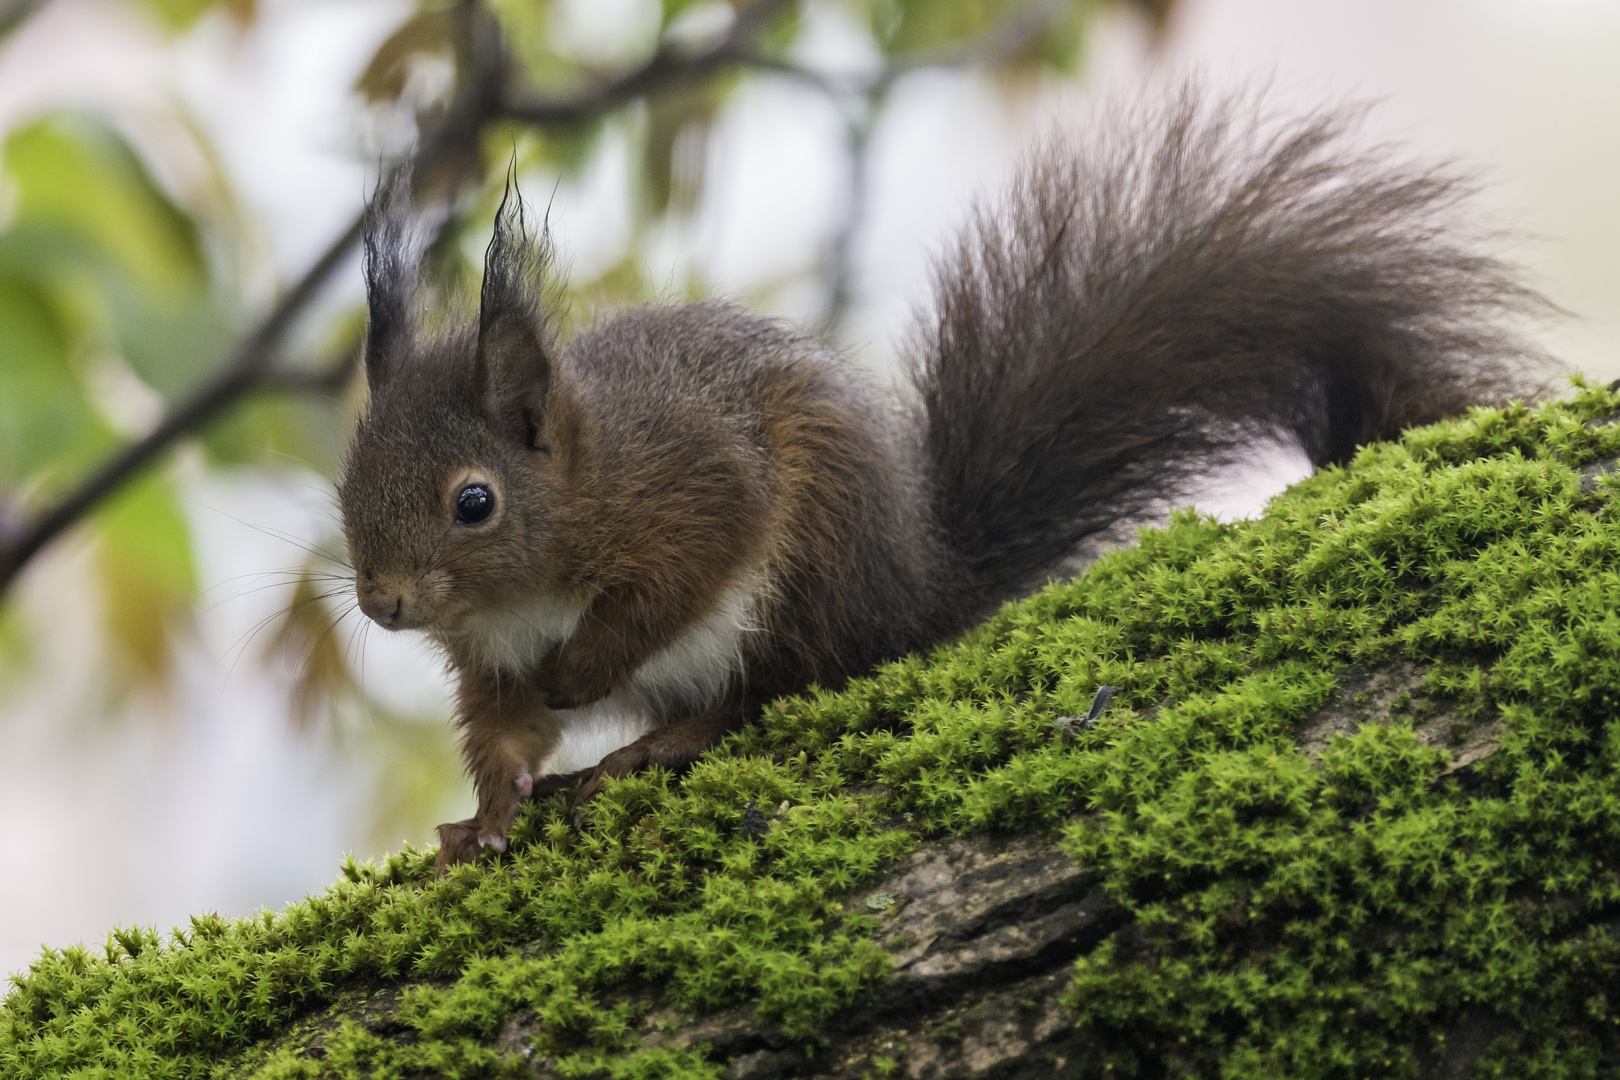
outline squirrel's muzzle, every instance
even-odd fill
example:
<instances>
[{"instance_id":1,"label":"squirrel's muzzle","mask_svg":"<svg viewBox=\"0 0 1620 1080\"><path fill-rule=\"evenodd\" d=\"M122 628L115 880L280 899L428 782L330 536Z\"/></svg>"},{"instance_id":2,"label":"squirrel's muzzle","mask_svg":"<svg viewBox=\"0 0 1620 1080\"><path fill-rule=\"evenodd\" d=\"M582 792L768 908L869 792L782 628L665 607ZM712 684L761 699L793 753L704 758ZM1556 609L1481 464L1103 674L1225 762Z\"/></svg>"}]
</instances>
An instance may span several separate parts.
<instances>
[{"instance_id":1,"label":"squirrel's muzzle","mask_svg":"<svg viewBox=\"0 0 1620 1080\"><path fill-rule=\"evenodd\" d=\"M383 627L390 629L396 628L403 608L403 597L395 595L391 600L385 596L361 596L360 607L364 614Z\"/></svg>"},{"instance_id":2,"label":"squirrel's muzzle","mask_svg":"<svg viewBox=\"0 0 1620 1080\"><path fill-rule=\"evenodd\" d=\"M410 629L423 625L416 589L408 587L390 575L363 574L356 583L356 594L361 611L374 622L388 630Z\"/></svg>"}]
</instances>

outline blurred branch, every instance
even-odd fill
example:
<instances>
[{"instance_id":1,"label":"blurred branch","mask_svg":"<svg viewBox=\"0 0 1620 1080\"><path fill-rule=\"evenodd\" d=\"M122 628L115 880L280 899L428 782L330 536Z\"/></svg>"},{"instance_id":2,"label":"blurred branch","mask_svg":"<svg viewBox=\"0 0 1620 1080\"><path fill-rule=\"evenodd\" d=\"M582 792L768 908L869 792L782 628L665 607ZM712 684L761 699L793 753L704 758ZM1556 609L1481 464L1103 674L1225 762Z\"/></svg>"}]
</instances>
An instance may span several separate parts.
<instances>
[{"instance_id":1,"label":"blurred branch","mask_svg":"<svg viewBox=\"0 0 1620 1080\"><path fill-rule=\"evenodd\" d=\"M2 39L20 26L44 4L44 0L0 0L0 39Z\"/></svg>"},{"instance_id":2,"label":"blurred branch","mask_svg":"<svg viewBox=\"0 0 1620 1080\"><path fill-rule=\"evenodd\" d=\"M257 387L263 379L275 349L293 322L315 297L360 238L361 220L356 219L236 348L218 372L168 413L152 432L118 452L51 509L16 532L0 538L0 590L7 588L30 558L185 435L195 431Z\"/></svg>"},{"instance_id":3,"label":"blurred branch","mask_svg":"<svg viewBox=\"0 0 1620 1080\"><path fill-rule=\"evenodd\" d=\"M754 36L769 19L789 5L790 0L756 0L739 13L730 30L714 45L693 53L678 47L663 46L637 70L577 95L551 100L512 101L504 104L499 115L505 118L539 126L564 126L592 119L612 109L653 92L672 89L734 67L773 68L775 63L751 48Z\"/></svg>"},{"instance_id":4,"label":"blurred branch","mask_svg":"<svg viewBox=\"0 0 1620 1080\"><path fill-rule=\"evenodd\" d=\"M875 72L840 73L817 71L782 59L754 53L743 53L735 59L748 67L804 81L832 97L839 98L882 96L903 76L924 70L1004 63L1025 49L1060 16L1070 0L1030 0L999 21L981 37L947 49L919 52L893 59Z\"/></svg>"},{"instance_id":5,"label":"blurred branch","mask_svg":"<svg viewBox=\"0 0 1620 1080\"><path fill-rule=\"evenodd\" d=\"M838 76L763 57L750 58L755 67L807 82L829 96L845 102L847 183L846 212L829 244L826 265L827 304L818 322L818 330L825 338L835 338L853 298L854 244L863 220L869 187L868 166L870 139L888 92L901 77L924 70L1004 63L1025 49L1060 16L1066 0L1031 0L999 21L986 35L955 48L898 58L872 74Z\"/></svg>"},{"instance_id":6,"label":"blurred branch","mask_svg":"<svg viewBox=\"0 0 1620 1080\"><path fill-rule=\"evenodd\" d=\"M324 368L268 371L260 379L257 389L267 393L288 393L330 395L338 394L350 381L359 365L361 354L359 347L349 351L344 358Z\"/></svg>"},{"instance_id":7,"label":"blurred branch","mask_svg":"<svg viewBox=\"0 0 1620 1080\"><path fill-rule=\"evenodd\" d=\"M593 119L631 101L739 66L760 65L750 47L758 30L792 0L757 0L741 12L728 32L716 44L696 52L666 46L632 71L584 92L564 97L508 100L508 58L494 18L470 0L460 7L467 67L456 94L440 120L420 142L414 161L419 183L445 173L455 185L477 156L479 136L485 123L502 118L542 126L566 126ZM278 371L272 365L288 331L353 252L362 235L365 212L359 214L251 332L244 336L215 374L174 407L150 434L119 451L53 506L34 519L0 519L0 593L4 592L35 555L183 438L195 432L252 393L268 390L311 390L342 385L342 375ZM0 0L0 27L9 12L20 10L22 19L38 0Z\"/></svg>"},{"instance_id":8,"label":"blurred branch","mask_svg":"<svg viewBox=\"0 0 1620 1080\"><path fill-rule=\"evenodd\" d=\"M846 204L844 213L829 245L826 258L827 303L817 323L817 332L828 341L835 341L853 299L855 242L865 217L869 180L869 153L870 139L887 90L872 89L863 99L857 114L846 119Z\"/></svg>"}]
</instances>

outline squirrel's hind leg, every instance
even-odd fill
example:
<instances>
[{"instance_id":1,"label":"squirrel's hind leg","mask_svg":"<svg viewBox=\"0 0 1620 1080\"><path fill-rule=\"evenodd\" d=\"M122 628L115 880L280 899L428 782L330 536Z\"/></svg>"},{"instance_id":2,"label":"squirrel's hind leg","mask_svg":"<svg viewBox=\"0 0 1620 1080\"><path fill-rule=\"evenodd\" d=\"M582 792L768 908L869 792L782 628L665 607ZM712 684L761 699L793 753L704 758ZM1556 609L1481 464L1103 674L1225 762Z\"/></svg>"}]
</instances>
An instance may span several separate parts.
<instances>
[{"instance_id":1,"label":"squirrel's hind leg","mask_svg":"<svg viewBox=\"0 0 1620 1080\"><path fill-rule=\"evenodd\" d=\"M741 726L747 719L747 703L733 698L696 715L667 724L606 755L588 774L572 804L576 826L579 822L581 809L599 793L607 779L624 777L654 766L678 771L696 761L703 752L717 744L725 734Z\"/></svg>"}]
</instances>

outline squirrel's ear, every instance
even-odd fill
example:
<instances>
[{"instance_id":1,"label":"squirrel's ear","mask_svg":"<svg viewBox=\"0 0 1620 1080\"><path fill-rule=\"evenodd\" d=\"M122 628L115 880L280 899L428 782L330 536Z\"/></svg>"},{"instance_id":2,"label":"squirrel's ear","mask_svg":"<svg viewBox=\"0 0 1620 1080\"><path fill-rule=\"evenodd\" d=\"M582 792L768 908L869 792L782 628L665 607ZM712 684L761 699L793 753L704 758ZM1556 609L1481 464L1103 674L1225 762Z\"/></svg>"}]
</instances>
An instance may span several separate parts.
<instances>
[{"instance_id":1,"label":"squirrel's ear","mask_svg":"<svg viewBox=\"0 0 1620 1080\"><path fill-rule=\"evenodd\" d=\"M553 343L544 318L541 299L541 277L549 251L544 230L538 238L529 236L523 201L510 182L496 217L493 236L486 254L474 372L474 388L488 403L495 416L508 423L530 448L549 452L552 448L556 390L554 383Z\"/></svg>"},{"instance_id":2,"label":"squirrel's ear","mask_svg":"<svg viewBox=\"0 0 1620 1080\"><path fill-rule=\"evenodd\" d=\"M415 290L416 270L410 227L412 211L412 169L407 165L397 169L391 179L380 180L364 221L364 274L367 290L369 319L364 352L364 365L369 386L374 396L388 380L414 330L411 299Z\"/></svg>"}]
</instances>

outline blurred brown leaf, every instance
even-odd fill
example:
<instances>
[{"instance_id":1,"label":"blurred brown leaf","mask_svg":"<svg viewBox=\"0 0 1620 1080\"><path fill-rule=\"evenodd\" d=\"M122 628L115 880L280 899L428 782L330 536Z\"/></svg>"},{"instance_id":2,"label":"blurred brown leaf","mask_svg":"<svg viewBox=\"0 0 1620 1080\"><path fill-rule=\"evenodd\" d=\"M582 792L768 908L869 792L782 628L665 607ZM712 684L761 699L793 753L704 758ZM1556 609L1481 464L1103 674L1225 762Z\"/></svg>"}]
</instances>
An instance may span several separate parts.
<instances>
[{"instance_id":1,"label":"blurred brown leaf","mask_svg":"<svg viewBox=\"0 0 1620 1080\"><path fill-rule=\"evenodd\" d=\"M111 644L126 667L130 683L164 686L170 676L173 638L177 629L190 625L195 583L188 528L170 479L157 475L135 483L106 505L98 519L97 563L100 572L103 609Z\"/></svg>"},{"instance_id":2,"label":"blurred brown leaf","mask_svg":"<svg viewBox=\"0 0 1620 1080\"><path fill-rule=\"evenodd\" d=\"M348 585L306 563L300 575L292 599L275 622L265 650L265 658L279 660L291 668L292 678L289 690L289 707L294 726L307 731L322 713L326 705L339 696L352 694L356 688L330 601L337 595L346 595Z\"/></svg>"},{"instance_id":3,"label":"blurred brown leaf","mask_svg":"<svg viewBox=\"0 0 1620 1080\"><path fill-rule=\"evenodd\" d=\"M648 207L656 216L671 211L686 213L696 207L702 192L709 130L732 80L722 79L700 85L676 90L649 101L645 144L643 151L643 173Z\"/></svg>"},{"instance_id":4,"label":"blurred brown leaf","mask_svg":"<svg viewBox=\"0 0 1620 1080\"><path fill-rule=\"evenodd\" d=\"M397 101L407 86L415 60L422 56L451 56L454 52L456 26L453 12L447 9L425 9L411 16L381 44L364 70L356 81L355 88L363 94L368 102Z\"/></svg>"}]
</instances>

